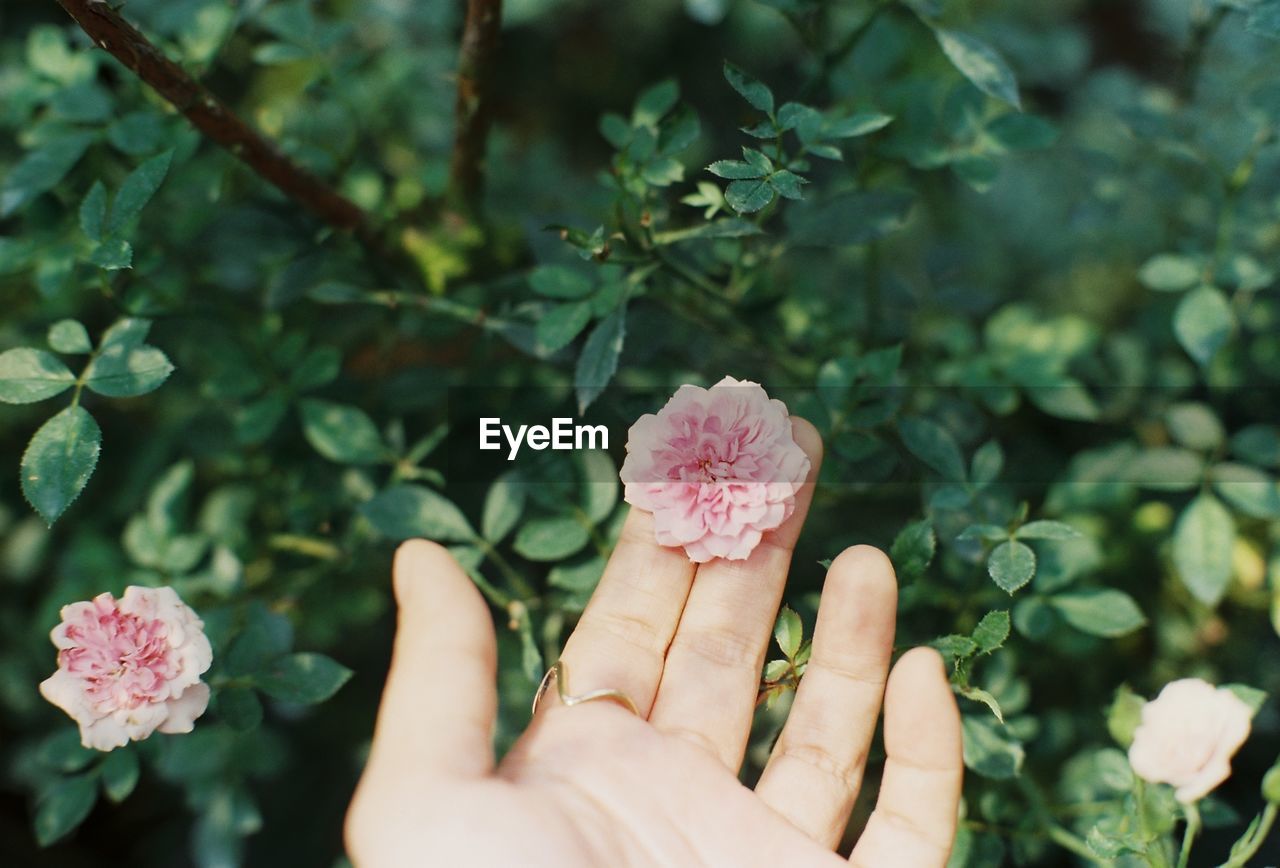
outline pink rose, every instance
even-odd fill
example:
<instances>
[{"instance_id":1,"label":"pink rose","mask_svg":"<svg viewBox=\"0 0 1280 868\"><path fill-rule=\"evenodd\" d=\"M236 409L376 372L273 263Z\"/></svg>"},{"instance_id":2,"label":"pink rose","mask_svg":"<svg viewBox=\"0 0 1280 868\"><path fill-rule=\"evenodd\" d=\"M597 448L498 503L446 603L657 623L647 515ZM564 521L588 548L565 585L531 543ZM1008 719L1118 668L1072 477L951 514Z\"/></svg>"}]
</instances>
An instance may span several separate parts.
<instances>
[{"instance_id":1,"label":"pink rose","mask_svg":"<svg viewBox=\"0 0 1280 868\"><path fill-rule=\"evenodd\" d=\"M1145 705L1129 751L1130 764L1137 775L1150 782L1170 784L1176 788L1175 796L1182 804L1198 801L1224 781L1231 773L1230 760L1250 734L1252 713L1251 707L1226 688L1217 688L1201 679L1176 680L1165 686L1157 698Z\"/></svg>"},{"instance_id":2,"label":"pink rose","mask_svg":"<svg viewBox=\"0 0 1280 868\"><path fill-rule=\"evenodd\" d=\"M777 528L794 512L795 496L810 470L810 460L794 439L788 410L780 400L770 399L761 385L726 377L710 389L682 385L657 414L644 414L628 431L627 455L620 474L628 503L653 513L657 541L664 546L683 546L691 561L701 563L719 557L737 561L747 558L767 531Z\"/></svg>"},{"instance_id":3,"label":"pink rose","mask_svg":"<svg viewBox=\"0 0 1280 868\"><path fill-rule=\"evenodd\" d=\"M207 708L210 691L199 679L212 663L212 649L197 615L181 601L173 589L129 586L120 600L105 592L91 600L67 605L61 611L62 621L50 633L58 652L58 670L39 685L41 694L77 721L84 747L105 751L148 737L155 729L167 733L190 733L196 720Z\"/></svg>"}]
</instances>

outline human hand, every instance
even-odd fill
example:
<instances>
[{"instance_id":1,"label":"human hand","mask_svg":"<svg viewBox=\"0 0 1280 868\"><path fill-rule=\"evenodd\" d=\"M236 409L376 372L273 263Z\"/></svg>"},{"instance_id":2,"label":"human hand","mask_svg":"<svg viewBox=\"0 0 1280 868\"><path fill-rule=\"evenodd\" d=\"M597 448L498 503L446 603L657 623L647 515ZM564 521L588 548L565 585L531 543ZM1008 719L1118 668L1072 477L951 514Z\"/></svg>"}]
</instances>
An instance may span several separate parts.
<instances>
[{"instance_id":1,"label":"human hand","mask_svg":"<svg viewBox=\"0 0 1280 868\"><path fill-rule=\"evenodd\" d=\"M488 606L450 554L432 542L408 541L397 551L393 577L400 612L394 651L370 758L347 817L348 853L361 868L409 865L633 866L853 865L865 868L944 868L955 832L962 775L960 719L940 657L929 649L910 650L889 670L894 638L897 590L891 564L880 551L860 545L836 557L825 580L811 659L780 737L754 791L736 777L746 749L763 665L795 544L807 511L821 455L821 439L810 424L796 420L795 436L814 466L790 519L765 539L746 561L691 564L683 552L656 544L650 514L632 509L601 581L562 654L575 695L606 688L620 689L636 703L638 716L609 701L564 707L550 690L527 731L497 766L490 738L497 708L495 635ZM883 701L887 757L876 808L847 863L834 854L851 813Z\"/></svg>"}]
</instances>

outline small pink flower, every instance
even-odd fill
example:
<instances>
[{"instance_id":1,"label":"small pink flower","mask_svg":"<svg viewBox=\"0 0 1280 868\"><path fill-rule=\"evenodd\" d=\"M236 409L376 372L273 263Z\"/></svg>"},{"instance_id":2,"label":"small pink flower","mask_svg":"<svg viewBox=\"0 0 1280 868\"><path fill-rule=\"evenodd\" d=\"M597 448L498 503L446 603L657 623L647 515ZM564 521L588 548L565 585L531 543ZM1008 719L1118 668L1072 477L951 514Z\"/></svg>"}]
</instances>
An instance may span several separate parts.
<instances>
[{"instance_id":1,"label":"small pink flower","mask_svg":"<svg viewBox=\"0 0 1280 868\"><path fill-rule=\"evenodd\" d=\"M664 546L683 546L692 562L702 563L718 557L734 560L745 560L767 532L780 526L795 510L795 497L810 470L810 459L795 441L787 408L780 400L770 399L761 385L726 377L710 389L682 385L657 414L644 414L628 431L627 455L620 474L628 503L653 513L657 541Z\"/></svg>"},{"instance_id":2,"label":"small pink flower","mask_svg":"<svg viewBox=\"0 0 1280 868\"><path fill-rule=\"evenodd\" d=\"M1230 760L1248 737L1251 728L1252 708L1228 689L1216 687L1202 680L1193 678L1174 681L1165 686L1157 698L1145 705L1129 751L1129 761L1135 773L1146 781L1174 785L1176 800L1187 804L1199 801L1231 775Z\"/></svg>"},{"instance_id":3,"label":"small pink flower","mask_svg":"<svg viewBox=\"0 0 1280 868\"><path fill-rule=\"evenodd\" d=\"M130 586L118 601L109 592L62 608L61 621L50 633L58 652L58 671L40 684L40 693L78 722L83 746L105 751L148 737L155 729L165 733L190 733L196 719L206 711L210 690L199 678L211 665L212 649L197 615L169 587L153 588Z\"/></svg>"}]
</instances>

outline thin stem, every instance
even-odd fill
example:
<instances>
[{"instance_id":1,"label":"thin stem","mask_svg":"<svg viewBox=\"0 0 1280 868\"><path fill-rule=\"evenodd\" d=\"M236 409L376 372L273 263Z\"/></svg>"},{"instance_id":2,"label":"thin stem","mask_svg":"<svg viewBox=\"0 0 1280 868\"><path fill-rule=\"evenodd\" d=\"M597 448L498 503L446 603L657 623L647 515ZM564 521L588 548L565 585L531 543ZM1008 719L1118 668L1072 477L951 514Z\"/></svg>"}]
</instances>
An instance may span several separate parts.
<instances>
[{"instance_id":1,"label":"thin stem","mask_svg":"<svg viewBox=\"0 0 1280 868\"><path fill-rule=\"evenodd\" d=\"M110 4L93 0L56 0L95 43L111 54L187 118L191 124L293 200L306 208L335 229L352 233L363 242L382 247L364 211L357 205L293 162L231 110L227 105L166 56L141 33L121 17Z\"/></svg>"},{"instance_id":2,"label":"thin stem","mask_svg":"<svg viewBox=\"0 0 1280 868\"><path fill-rule=\"evenodd\" d=\"M1046 828L1046 834L1054 843L1093 864L1103 866L1109 866L1113 864L1111 861L1102 859L1090 849L1085 841L1057 823L1049 823Z\"/></svg>"},{"instance_id":3,"label":"thin stem","mask_svg":"<svg viewBox=\"0 0 1280 868\"><path fill-rule=\"evenodd\" d=\"M1223 868L1247 868L1249 862L1258 851L1269 835L1280 811L1280 804L1272 802L1265 807L1260 824L1246 846L1221 867Z\"/></svg>"},{"instance_id":4,"label":"thin stem","mask_svg":"<svg viewBox=\"0 0 1280 868\"><path fill-rule=\"evenodd\" d=\"M502 16L502 0L467 0L467 10L461 42L457 75L456 128L450 171L449 197L453 204L473 212L477 210L482 192L487 141L491 118L490 87Z\"/></svg>"},{"instance_id":5,"label":"thin stem","mask_svg":"<svg viewBox=\"0 0 1280 868\"><path fill-rule=\"evenodd\" d=\"M526 600L536 598L537 592L493 544L481 538L477 538L475 545L482 550L487 558L492 561L519 596Z\"/></svg>"},{"instance_id":6,"label":"thin stem","mask_svg":"<svg viewBox=\"0 0 1280 868\"><path fill-rule=\"evenodd\" d=\"M1186 824L1179 857L1176 868L1187 868L1194 841L1200 830L1201 824L1201 818L1198 808L1193 804L1183 806L1186 818Z\"/></svg>"}]
</instances>

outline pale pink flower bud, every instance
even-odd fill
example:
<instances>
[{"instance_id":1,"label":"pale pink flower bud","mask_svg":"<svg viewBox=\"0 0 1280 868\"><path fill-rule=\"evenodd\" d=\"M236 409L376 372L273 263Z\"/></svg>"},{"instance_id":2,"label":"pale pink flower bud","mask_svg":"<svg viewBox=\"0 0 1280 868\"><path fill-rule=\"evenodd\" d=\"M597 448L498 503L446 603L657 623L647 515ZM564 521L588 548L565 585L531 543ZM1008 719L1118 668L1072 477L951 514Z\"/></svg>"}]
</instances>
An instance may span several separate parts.
<instances>
[{"instance_id":1,"label":"pale pink flower bud","mask_svg":"<svg viewBox=\"0 0 1280 868\"><path fill-rule=\"evenodd\" d=\"M795 510L795 497L810 470L810 459L795 441L787 408L780 400L770 399L761 385L726 377L710 389L682 385L657 414L644 414L629 430L626 459L621 470L626 502L653 513L657 541L664 546L683 546L690 560L701 563L717 557L733 560L745 560L767 532L780 526Z\"/></svg>"},{"instance_id":2,"label":"pale pink flower bud","mask_svg":"<svg viewBox=\"0 0 1280 868\"><path fill-rule=\"evenodd\" d=\"M197 615L169 587L153 588L130 586L118 601L109 592L98 595L93 600L69 604L61 610L62 621L50 633L58 652L58 670L39 685L41 694L77 721L84 747L107 751L147 737L156 730L166 733L191 732L195 720L206 711L210 690L199 678L211 665L212 649Z\"/></svg>"},{"instance_id":3,"label":"pale pink flower bud","mask_svg":"<svg viewBox=\"0 0 1280 868\"><path fill-rule=\"evenodd\" d=\"M1187 804L1200 800L1231 775L1230 760L1248 737L1251 728L1252 708L1228 689L1216 687L1202 680L1193 678L1174 681L1165 686L1157 698L1145 705L1129 751L1130 764L1137 775L1148 782L1172 784L1178 801Z\"/></svg>"}]
</instances>

